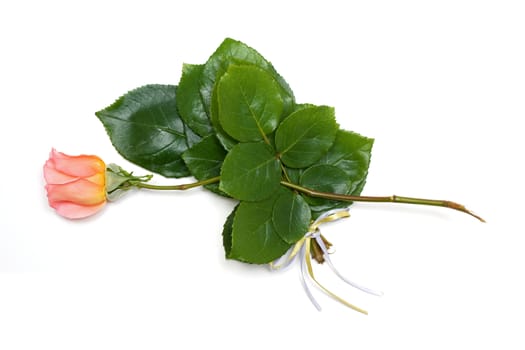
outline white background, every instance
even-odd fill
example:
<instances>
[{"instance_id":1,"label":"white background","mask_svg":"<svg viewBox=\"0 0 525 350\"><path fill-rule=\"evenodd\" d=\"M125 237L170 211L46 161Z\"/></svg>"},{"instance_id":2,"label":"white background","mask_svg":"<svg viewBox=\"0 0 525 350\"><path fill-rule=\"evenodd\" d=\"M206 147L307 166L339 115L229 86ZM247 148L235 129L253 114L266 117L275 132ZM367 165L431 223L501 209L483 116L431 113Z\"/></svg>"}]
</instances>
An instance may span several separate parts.
<instances>
[{"instance_id":1,"label":"white background","mask_svg":"<svg viewBox=\"0 0 525 350\"><path fill-rule=\"evenodd\" d=\"M205 346L234 349L468 349L524 349L525 312L523 199L525 195L523 165L525 100L525 9L522 1L303 1L299 2L267 1L119 1L4 1L0 6L0 349L201 349ZM298 101L335 106L340 125L376 139L365 195L401 195L454 200L463 203L487 219L487 224L446 209L384 204L354 204L351 219L327 225L322 232L336 245L335 264L345 274L366 285L384 290L384 298L368 297L336 281L322 266L317 268L320 278L338 294L370 311L369 317L358 314L313 290L324 311L319 312L310 304L299 282L297 265L281 273L224 259L220 232L233 203L202 190L169 194L143 191L132 193L89 220L70 222L58 216L47 206L41 169L52 147L70 154L96 154L139 174L145 171L123 160L112 147L94 112L107 106L126 91L148 83L177 84L182 63L203 63L226 36L246 42L268 58L291 85ZM191 179L171 181L156 177L156 183L187 182Z\"/></svg>"}]
</instances>

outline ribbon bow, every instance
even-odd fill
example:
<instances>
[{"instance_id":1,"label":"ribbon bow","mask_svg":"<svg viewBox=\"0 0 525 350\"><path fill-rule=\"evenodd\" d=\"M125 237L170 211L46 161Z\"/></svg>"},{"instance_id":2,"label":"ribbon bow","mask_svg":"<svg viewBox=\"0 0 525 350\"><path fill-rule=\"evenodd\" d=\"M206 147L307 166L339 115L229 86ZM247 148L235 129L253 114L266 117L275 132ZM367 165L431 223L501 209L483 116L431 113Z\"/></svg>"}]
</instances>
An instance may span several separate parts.
<instances>
[{"instance_id":1,"label":"ribbon bow","mask_svg":"<svg viewBox=\"0 0 525 350\"><path fill-rule=\"evenodd\" d=\"M369 313L365 310L360 308L348 302L342 298L336 295L318 282L314 275L311 259L311 252L312 240L314 239L322 251L325 261L333 272L342 280L346 283L360 290L373 295L380 296L384 293L370 289L349 280L339 273L330 259L328 250L325 243L321 237L319 226L325 223L334 221L350 216L348 208L331 210L324 213L320 216L310 225L307 233L283 256L270 264L271 270L277 270L289 266L299 255L301 259L300 264L301 268L302 284L305 291L310 300L317 309L321 312L321 308L313 296L308 286L307 279L328 295L337 301L354 310L365 314Z\"/></svg>"}]
</instances>

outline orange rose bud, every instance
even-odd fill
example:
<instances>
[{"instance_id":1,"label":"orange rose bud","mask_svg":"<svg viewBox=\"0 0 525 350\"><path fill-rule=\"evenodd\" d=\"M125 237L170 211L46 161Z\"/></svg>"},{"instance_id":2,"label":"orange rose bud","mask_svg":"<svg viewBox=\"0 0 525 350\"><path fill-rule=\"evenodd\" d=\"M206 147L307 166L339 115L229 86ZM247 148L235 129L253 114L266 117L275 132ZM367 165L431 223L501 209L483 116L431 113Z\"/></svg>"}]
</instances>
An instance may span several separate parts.
<instances>
[{"instance_id":1,"label":"orange rose bud","mask_svg":"<svg viewBox=\"0 0 525 350\"><path fill-rule=\"evenodd\" d=\"M106 193L106 165L98 156L90 155L70 156L52 149L50 156L44 166L44 176L46 183L46 188L49 205L56 210L58 214L70 219L78 219L90 216L98 212L105 204L107 200Z\"/></svg>"}]
</instances>

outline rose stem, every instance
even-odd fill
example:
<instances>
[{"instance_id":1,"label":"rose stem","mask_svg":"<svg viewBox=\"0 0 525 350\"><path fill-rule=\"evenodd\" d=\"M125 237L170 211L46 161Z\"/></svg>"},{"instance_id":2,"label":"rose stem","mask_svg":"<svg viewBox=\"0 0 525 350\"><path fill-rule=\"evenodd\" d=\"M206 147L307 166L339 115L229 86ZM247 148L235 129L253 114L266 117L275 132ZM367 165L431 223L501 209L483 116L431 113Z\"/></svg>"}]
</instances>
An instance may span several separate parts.
<instances>
[{"instance_id":1,"label":"rose stem","mask_svg":"<svg viewBox=\"0 0 525 350\"><path fill-rule=\"evenodd\" d=\"M175 185L155 185L144 183L139 183L135 184L136 187L155 190L185 190L214 183L219 182L221 177L217 176L217 177L212 178L187 184Z\"/></svg>"},{"instance_id":2,"label":"rose stem","mask_svg":"<svg viewBox=\"0 0 525 350\"><path fill-rule=\"evenodd\" d=\"M281 181L281 184L285 186L306 194L310 196L315 197L344 201L369 202L385 202L400 203L421 205L436 206L457 210L470 215L483 222L485 222L485 220L464 207L463 205L447 200L439 200L405 197L393 195L391 196L360 196L346 195L324 192L313 190L291 183L285 181Z\"/></svg>"},{"instance_id":3,"label":"rose stem","mask_svg":"<svg viewBox=\"0 0 525 350\"><path fill-rule=\"evenodd\" d=\"M485 220L469 210L462 205L451 201L406 197L394 195L390 196L359 196L347 195L325 192L318 191L307 188L285 181L281 181L282 185L295 190L306 194L312 197L316 197L344 201L369 202L385 202L411 204L443 207L453 209L465 213L474 217L482 222L485 222ZM141 188L156 190L184 190L219 182L221 177L217 176L212 178L187 184L175 185L153 185L145 183L138 183L134 186Z\"/></svg>"}]
</instances>

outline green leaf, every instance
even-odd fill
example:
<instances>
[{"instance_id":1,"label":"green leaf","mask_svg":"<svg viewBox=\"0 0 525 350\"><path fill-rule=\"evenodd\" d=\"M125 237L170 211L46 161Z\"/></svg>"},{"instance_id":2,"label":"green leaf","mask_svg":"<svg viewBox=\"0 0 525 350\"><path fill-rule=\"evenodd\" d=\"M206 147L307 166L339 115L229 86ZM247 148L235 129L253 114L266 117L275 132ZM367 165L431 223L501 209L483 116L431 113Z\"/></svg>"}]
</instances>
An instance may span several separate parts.
<instances>
[{"instance_id":1,"label":"green leaf","mask_svg":"<svg viewBox=\"0 0 525 350\"><path fill-rule=\"evenodd\" d=\"M205 64L201 80L200 91L206 109L209 113L211 105L212 94L215 83L226 71L230 64L234 63L237 64L247 63L255 65L262 68L267 68L268 64L264 58L257 52L253 49L238 41L228 38L221 43L221 44L214 53L213 53Z\"/></svg>"},{"instance_id":2,"label":"green leaf","mask_svg":"<svg viewBox=\"0 0 525 350\"><path fill-rule=\"evenodd\" d=\"M219 118L219 107L217 95L217 89L215 88L212 95L211 114L210 118L217 137L220 142L227 151L231 150L238 142L225 132L220 123Z\"/></svg>"},{"instance_id":3,"label":"green leaf","mask_svg":"<svg viewBox=\"0 0 525 350\"><path fill-rule=\"evenodd\" d=\"M200 91L205 108L209 116L211 111L212 97L213 90L216 82L226 71L231 64L246 65L254 65L272 74L279 84L283 91L285 96L285 109L286 115L293 110L294 102L293 92L283 78L278 74L270 63L261 55L255 50L241 42L228 38L227 37L210 57L206 63L205 63L201 79Z\"/></svg>"},{"instance_id":4,"label":"green leaf","mask_svg":"<svg viewBox=\"0 0 525 350\"><path fill-rule=\"evenodd\" d=\"M338 127L335 118L334 109L326 106L320 106L318 107L307 107L294 112L281 123L276 131L275 140L277 150L280 154L282 162L287 166L293 168L302 168L310 166L319 160L333 144Z\"/></svg>"},{"instance_id":5,"label":"green leaf","mask_svg":"<svg viewBox=\"0 0 525 350\"><path fill-rule=\"evenodd\" d=\"M182 157L193 176L200 181L212 178L220 175L220 171L225 157L227 153L222 147L214 135L209 135L182 154ZM216 193L223 195L225 194L219 191L218 184L211 184L204 187Z\"/></svg>"},{"instance_id":6,"label":"green leaf","mask_svg":"<svg viewBox=\"0 0 525 350\"><path fill-rule=\"evenodd\" d=\"M283 100L279 86L270 74L263 70L254 66L243 66L231 65L225 74L221 77L217 87L217 92L219 119L222 127L232 137L242 142L257 141L265 139L266 135L274 131L279 123L283 112Z\"/></svg>"},{"instance_id":7,"label":"green leaf","mask_svg":"<svg viewBox=\"0 0 525 350\"><path fill-rule=\"evenodd\" d=\"M226 150L230 150L237 142L225 132L219 122L217 96L217 83L222 75L226 72L229 66L233 64L240 65L252 65L262 69L270 73L279 84L282 93L284 106L283 115L287 115L292 112L295 104L294 100L293 93L288 85L284 80L275 70L272 65L261 56L257 51L238 41L227 38L211 56L205 64L202 72L200 90L202 100L218 139Z\"/></svg>"},{"instance_id":8,"label":"green leaf","mask_svg":"<svg viewBox=\"0 0 525 350\"><path fill-rule=\"evenodd\" d=\"M327 153L320 159L319 164L328 164L333 165L344 171L347 175L350 183L350 189L348 193L354 195L359 195L363 189L366 179L370 162L371 153L374 140L360 135L351 131L339 130L333 145Z\"/></svg>"},{"instance_id":9,"label":"green leaf","mask_svg":"<svg viewBox=\"0 0 525 350\"><path fill-rule=\"evenodd\" d=\"M219 188L223 191L236 199L250 201L258 201L269 197L279 188L281 172L279 162L276 158L271 148L260 141L259 143L240 143L233 147L226 157L221 170L221 179Z\"/></svg>"},{"instance_id":10,"label":"green leaf","mask_svg":"<svg viewBox=\"0 0 525 350\"><path fill-rule=\"evenodd\" d=\"M227 243L231 242L230 248L227 252L227 257L249 263L262 264L268 263L280 257L288 250L291 245L283 240L276 231L272 222L274 202L277 196L273 196L263 201L255 202L241 202L236 211L232 226L231 239Z\"/></svg>"},{"instance_id":11,"label":"green leaf","mask_svg":"<svg viewBox=\"0 0 525 350\"><path fill-rule=\"evenodd\" d=\"M272 216L272 219L275 229L281 238L286 242L292 244L296 242L303 237L308 230L311 218L311 211L307 202L298 194L289 190L284 190L274 204Z\"/></svg>"},{"instance_id":12,"label":"green leaf","mask_svg":"<svg viewBox=\"0 0 525 350\"><path fill-rule=\"evenodd\" d=\"M305 170L300 179L300 185L307 188L323 192L327 192L341 194L348 194L350 187L348 177L344 171L335 166L329 165L315 165ZM340 207L349 206L348 202L338 201L321 198L310 197L305 195L304 198L314 212L323 211Z\"/></svg>"},{"instance_id":13,"label":"green leaf","mask_svg":"<svg viewBox=\"0 0 525 350\"><path fill-rule=\"evenodd\" d=\"M194 132L203 137L213 133L213 129L204 105L199 91L201 78L204 65L199 65L183 64L182 75L177 90L177 107L181 117L188 127L190 127Z\"/></svg>"},{"instance_id":14,"label":"green leaf","mask_svg":"<svg viewBox=\"0 0 525 350\"><path fill-rule=\"evenodd\" d=\"M225 252L225 254L227 258L229 257L231 253L232 243L233 223L234 219L238 206L238 204L232 211L227 218L223 226L223 230L222 234L223 238L223 245Z\"/></svg>"},{"instance_id":15,"label":"green leaf","mask_svg":"<svg viewBox=\"0 0 525 350\"><path fill-rule=\"evenodd\" d=\"M183 122L177 111L176 104L176 86L166 85L147 85L131 91L121 97L109 107L95 113L103 124L116 150L126 159L144 168L167 177L184 177L190 174L182 160L181 155L187 148L186 137Z\"/></svg>"},{"instance_id":16,"label":"green leaf","mask_svg":"<svg viewBox=\"0 0 525 350\"><path fill-rule=\"evenodd\" d=\"M198 143L202 140L202 139L203 138L198 135L191 129L186 125L185 125L184 129L186 140L187 146L190 147Z\"/></svg>"},{"instance_id":17,"label":"green leaf","mask_svg":"<svg viewBox=\"0 0 525 350\"><path fill-rule=\"evenodd\" d=\"M304 171L306 169L302 168L301 169L297 168L292 168L284 167L284 171L286 174L286 179L290 182L297 184L300 182L300 177Z\"/></svg>"},{"instance_id":18,"label":"green leaf","mask_svg":"<svg viewBox=\"0 0 525 350\"><path fill-rule=\"evenodd\" d=\"M317 107L316 105L307 103L304 103L300 104L295 104L293 112L299 111L304 109Z\"/></svg>"}]
</instances>

